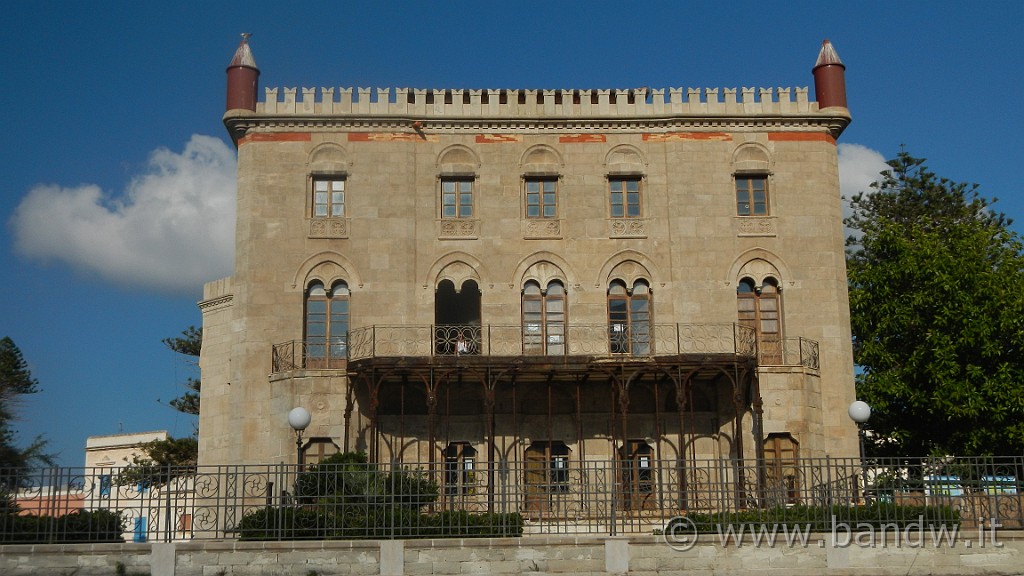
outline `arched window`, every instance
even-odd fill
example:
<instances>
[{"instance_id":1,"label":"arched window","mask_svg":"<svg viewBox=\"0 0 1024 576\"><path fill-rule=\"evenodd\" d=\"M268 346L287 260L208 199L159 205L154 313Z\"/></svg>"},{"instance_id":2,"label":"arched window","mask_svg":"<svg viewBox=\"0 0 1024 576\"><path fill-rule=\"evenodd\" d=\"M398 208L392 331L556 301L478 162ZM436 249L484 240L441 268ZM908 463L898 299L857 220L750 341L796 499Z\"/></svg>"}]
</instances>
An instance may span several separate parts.
<instances>
[{"instance_id":1,"label":"arched window","mask_svg":"<svg viewBox=\"0 0 1024 576\"><path fill-rule=\"evenodd\" d=\"M645 355L651 353L651 293L648 283L643 280L637 280L630 290L622 280L613 280L609 287L608 297L609 341L611 354Z\"/></svg>"},{"instance_id":2,"label":"arched window","mask_svg":"<svg viewBox=\"0 0 1024 576\"><path fill-rule=\"evenodd\" d=\"M763 364L780 364L782 360L782 335L780 291L776 280L767 277L759 288L751 278L743 278L739 283L737 289L738 322L755 330L760 360Z\"/></svg>"},{"instance_id":3,"label":"arched window","mask_svg":"<svg viewBox=\"0 0 1024 576\"><path fill-rule=\"evenodd\" d=\"M346 361L347 347L347 334L349 326L349 290L347 284L342 281L336 282L328 292L322 282L314 281L309 286L306 297L305 334L307 367L339 367L341 362Z\"/></svg>"},{"instance_id":4,"label":"arched window","mask_svg":"<svg viewBox=\"0 0 1024 576\"><path fill-rule=\"evenodd\" d=\"M522 298L523 354L561 355L565 353L566 303L564 284L556 280L549 283L546 290L542 290L537 281L528 281L524 287Z\"/></svg>"}]
</instances>

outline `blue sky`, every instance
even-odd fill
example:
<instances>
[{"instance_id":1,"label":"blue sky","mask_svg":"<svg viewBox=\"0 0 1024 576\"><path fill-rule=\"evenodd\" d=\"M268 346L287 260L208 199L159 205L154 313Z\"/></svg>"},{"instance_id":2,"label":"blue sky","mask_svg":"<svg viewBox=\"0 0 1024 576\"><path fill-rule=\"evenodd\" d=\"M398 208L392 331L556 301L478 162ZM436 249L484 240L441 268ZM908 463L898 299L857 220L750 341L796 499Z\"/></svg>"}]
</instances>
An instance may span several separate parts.
<instances>
[{"instance_id":1,"label":"blue sky","mask_svg":"<svg viewBox=\"0 0 1024 576\"><path fill-rule=\"evenodd\" d=\"M521 1L513 2L29 2L10 2L0 27L0 108L3 112L0 152L4 189L0 197L0 265L4 298L0 299L0 334L15 339L43 391L25 399L17 427L22 443L39 434L48 437L61 465L82 465L86 436L163 429L178 437L193 433L194 420L167 407L192 369L160 342L202 321L197 306L203 283L232 273L234 151L222 125L226 68L243 32L249 32L263 87L556 88L780 87L813 86L810 72L823 39L830 38L847 68L848 100L854 121L839 141L844 193L863 188L903 144L941 176L980 184L982 195L1001 199L996 206L1024 226L1020 176L1024 122L1024 50L1019 39L1024 3L1014 2L701 2Z\"/></svg>"}]
</instances>

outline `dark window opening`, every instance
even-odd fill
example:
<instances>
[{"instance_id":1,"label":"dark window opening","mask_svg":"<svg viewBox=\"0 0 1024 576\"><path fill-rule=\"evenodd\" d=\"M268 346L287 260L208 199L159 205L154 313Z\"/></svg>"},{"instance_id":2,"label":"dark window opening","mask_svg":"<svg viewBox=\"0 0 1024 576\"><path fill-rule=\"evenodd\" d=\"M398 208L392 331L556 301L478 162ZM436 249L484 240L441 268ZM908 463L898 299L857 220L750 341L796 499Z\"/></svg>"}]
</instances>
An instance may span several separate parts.
<instances>
[{"instance_id":1,"label":"dark window opening","mask_svg":"<svg viewBox=\"0 0 1024 576\"><path fill-rule=\"evenodd\" d=\"M475 467L477 452L468 442L452 442L444 449L444 493L449 496L472 493L477 479Z\"/></svg>"},{"instance_id":2,"label":"dark window opening","mask_svg":"<svg viewBox=\"0 0 1024 576\"><path fill-rule=\"evenodd\" d=\"M466 280L459 291L455 290L454 282L443 279L438 285L435 295L435 307L434 348L437 355L478 355L481 351L481 293L475 280Z\"/></svg>"},{"instance_id":3,"label":"dark window opening","mask_svg":"<svg viewBox=\"0 0 1024 576\"><path fill-rule=\"evenodd\" d=\"M619 450L621 470L620 482L623 502L625 509L636 510L651 506L653 502L651 497L654 492L654 449L644 440L628 440Z\"/></svg>"}]
</instances>

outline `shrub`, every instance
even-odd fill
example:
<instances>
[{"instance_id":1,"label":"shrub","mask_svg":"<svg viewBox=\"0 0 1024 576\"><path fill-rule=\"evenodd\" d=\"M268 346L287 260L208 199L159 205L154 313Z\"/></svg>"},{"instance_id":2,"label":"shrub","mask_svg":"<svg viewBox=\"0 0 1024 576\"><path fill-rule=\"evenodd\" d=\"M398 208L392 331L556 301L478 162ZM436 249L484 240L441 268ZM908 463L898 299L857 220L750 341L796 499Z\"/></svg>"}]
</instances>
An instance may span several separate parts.
<instances>
[{"instance_id":1,"label":"shrub","mask_svg":"<svg viewBox=\"0 0 1024 576\"><path fill-rule=\"evenodd\" d=\"M316 508L294 507L266 507L246 513L239 525L240 538L247 540L284 540L307 539L323 539L334 533L336 517Z\"/></svg>"},{"instance_id":2,"label":"shrub","mask_svg":"<svg viewBox=\"0 0 1024 576\"><path fill-rule=\"evenodd\" d=\"M121 512L101 509L97 510L79 510L60 517L30 515L26 516L6 515L0 519L0 539L7 542L30 543L97 542L123 542L124 519Z\"/></svg>"},{"instance_id":3,"label":"shrub","mask_svg":"<svg viewBox=\"0 0 1024 576\"><path fill-rule=\"evenodd\" d=\"M365 494L378 491L372 484L371 478L377 470L369 464L365 453L346 452L332 455L317 464L309 466L308 470L300 474L296 482L295 493L300 502L308 503L319 497L352 494Z\"/></svg>"},{"instance_id":4,"label":"shrub","mask_svg":"<svg viewBox=\"0 0 1024 576\"><path fill-rule=\"evenodd\" d=\"M517 537L522 535L523 529L523 519L520 513L474 513L458 510L425 515L424 537Z\"/></svg>"},{"instance_id":5,"label":"shrub","mask_svg":"<svg viewBox=\"0 0 1024 576\"><path fill-rule=\"evenodd\" d=\"M368 462L363 453L342 453L331 456L298 476L295 488L298 506L260 508L245 514L239 526L240 538L249 540L284 539L381 538L451 536L517 536L522 534L522 517L518 514L472 514L460 511L425 514L423 508L437 501L439 496L439 486L425 474L396 467L387 474Z\"/></svg>"}]
</instances>

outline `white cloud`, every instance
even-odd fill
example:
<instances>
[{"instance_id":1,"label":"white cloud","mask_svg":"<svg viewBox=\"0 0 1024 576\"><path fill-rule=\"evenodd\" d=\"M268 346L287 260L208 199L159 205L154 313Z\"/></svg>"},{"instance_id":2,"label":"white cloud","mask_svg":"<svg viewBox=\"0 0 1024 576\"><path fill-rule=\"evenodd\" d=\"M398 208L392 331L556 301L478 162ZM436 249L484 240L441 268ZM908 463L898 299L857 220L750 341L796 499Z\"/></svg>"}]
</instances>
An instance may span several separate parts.
<instances>
[{"instance_id":1,"label":"white cloud","mask_svg":"<svg viewBox=\"0 0 1024 576\"><path fill-rule=\"evenodd\" d=\"M880 179L880 173L889 168L882 154L863 145L847 143L838 144L838 159L840 190L843 199L843 216L850 216L849 204L847 200L859 192L871 192L870 184Z\"/></svg>"},{"instance_id":2,"label":"white cloud","mask_svg":"<svg viewBox=\"0 0 1024 576\"><path fill-rule=\"evenodd\" d=\"M55 261L65 262L81 272L97 275L119 285L190 294L198 293L203 283L230 274L233 267L236 163L234 151L218 138L194 134L180 154L162 147L151 153L146 173L134 177L122 196L110 197L95 185L66 188L56 185L35 186L20 203L10 221L17 251L24 256L46 262Z\"/></svg>"},{"instance_id":3,"label":"white cloud","mask_svg":"<svg viewBox=\"0 0 1024 576\"><path fill-rule=\"evenodd\" d=\"M163 147L150 154L147 172L134 178L121 197L110 197L94 184L67 189L54 184L34 187L19 205L10 221L14 233L16 250L22 255L42 261L62 261L85 273L96 274L119 285L193 294L197 293L204 282L230 274L233 266L236 162L234 151L218 138L194 134L180 155ZM845 216L850 215L847 199L860 191L870 191L869 185L878 179L880 171L888 169L883 154L859 144L842 143L838 147L839 178Z\"/></svg>"}]
</instances>

